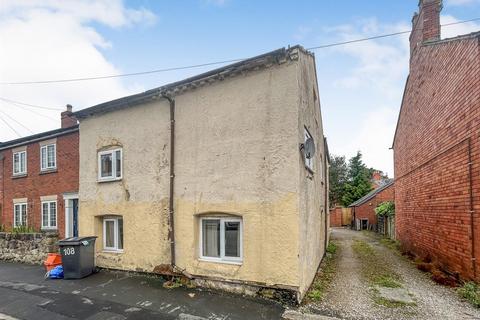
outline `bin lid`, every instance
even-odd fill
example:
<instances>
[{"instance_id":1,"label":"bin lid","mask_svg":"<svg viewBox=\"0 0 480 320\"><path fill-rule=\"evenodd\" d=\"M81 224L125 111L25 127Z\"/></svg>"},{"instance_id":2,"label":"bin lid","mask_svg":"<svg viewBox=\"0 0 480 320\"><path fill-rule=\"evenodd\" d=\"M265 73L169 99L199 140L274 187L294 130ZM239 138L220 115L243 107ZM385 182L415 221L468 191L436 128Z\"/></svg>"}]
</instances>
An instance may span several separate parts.
<instances>
[{"instance_id":1,"label":"bin lid","mask_svg":"<svg viewBox=\"0 0 480 320\"><path fill-rule=\"evenodd\" d=\"M96 236L86 236L84 237L71 237L60 240L59 239L58 245L61 246L66 246L79 245L83 244L84 240L88 242L96 239L98 237Z\"/></svg>"}]
</instances>

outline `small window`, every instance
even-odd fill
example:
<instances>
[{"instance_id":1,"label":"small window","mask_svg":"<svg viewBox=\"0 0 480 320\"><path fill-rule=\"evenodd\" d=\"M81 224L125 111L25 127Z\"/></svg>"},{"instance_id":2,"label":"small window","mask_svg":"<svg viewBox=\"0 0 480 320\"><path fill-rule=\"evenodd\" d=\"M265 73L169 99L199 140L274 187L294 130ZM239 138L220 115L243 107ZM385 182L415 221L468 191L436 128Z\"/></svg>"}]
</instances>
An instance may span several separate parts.
<instances>
[{"instance_id":1,"label":"small window","mask_svg":"<svg viewBox=\"0 0 480 320\"><path fill-rule=\"evenodd\" d=\"M57 225L57 202L55 201L44 201L40 204L42 204L42 229L56 229Z\"/></svg>"},{"instance_id":2,"label":"small window","mask_svg":"<svg viewBox=\"0 0 480 320\"><path fill-rule=\"evenodd\" d=\"M314 169L314 161L313 156L308 154L305 149L303 151L305 166L311 171L315 170ZM309 132L305 127L304 129L304 143L306 143L308 139L312 139L312 137Z\"/></svg>"},{"instance_id":3,"label":"small window","mask_svg":"<svg viewBox=\"0 0 480 320\"><path fill-rule=\"evenodd\" d=\"M98 177L99 181L121 180L122 176L122 149L117 149L115 150L104 151L98 153Z\"/></svg>"},{"instance_id":4,"label":"small window","mask_svg":"<svg viewBox=\"0 0 480 320\"><path fill-rule=\"evenodd\" d=\"M25 226L26 226L27 220L27 203L17 203L15 204L14 205L14 227Z\"/></svg>"},{"instance_id":5,"label":"small window","mask_svg":"<svg viewBox=\"0 0 480 320\"><path fill-rule=\"evenodd\" d=\"M13 174L15 175L19 175L26 174L27 172L27 164L26 159L27 161L27 155L26 151L19 151L21 152L17 152L13 153Z\"/></svg>"},{"instance_id":6,"label":"small window","mask_svg":"<svg viewBox=\"0 0 480 320\"><path fill-rule=\"evenodd\" d=\"M115 217L116 218L105 218L103 221L103 241L104 249L108 251L123 251L123 219Z\"/></svg>"},{"instance_id":7,"label":"small window","mask_svg":"<svg viewBox=\"0 0 480 320\"><path fill-rule=\"evenodd\" d=\"M200 243L200 258L206 260L224 262L242 262L242 220L239 218L201 218Z\"/></svg>"},{"instance_id":8,"label":"small window","mask_svg":"<svg viewBox=\"0 0 480 320\"><path fill-rule=\"evenodd\" d=\"M46 145L41 147L41 169L42 171L55 169L56 167L56 144L49 144L51 145Z\"/></svg>"}]
</instances>

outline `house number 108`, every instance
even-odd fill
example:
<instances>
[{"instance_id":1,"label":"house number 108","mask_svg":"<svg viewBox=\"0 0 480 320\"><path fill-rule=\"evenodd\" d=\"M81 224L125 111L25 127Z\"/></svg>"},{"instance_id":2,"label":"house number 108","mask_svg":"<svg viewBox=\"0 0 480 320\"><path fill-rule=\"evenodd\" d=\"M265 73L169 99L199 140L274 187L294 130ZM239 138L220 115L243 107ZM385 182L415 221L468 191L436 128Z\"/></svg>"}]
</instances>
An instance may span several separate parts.
<instances>
[{"instance_id":1,"label":"house number 108","mask_svg":"<svg viewBox=\"0 0 480 320\"><path fill-rule=\"evenodd\" d=\"M66 256L70 255L74 255L75 253L75 248L73 247L67 247L69 248L65 248L64 251L64 255Z\"/></svg>"}]
</instances>

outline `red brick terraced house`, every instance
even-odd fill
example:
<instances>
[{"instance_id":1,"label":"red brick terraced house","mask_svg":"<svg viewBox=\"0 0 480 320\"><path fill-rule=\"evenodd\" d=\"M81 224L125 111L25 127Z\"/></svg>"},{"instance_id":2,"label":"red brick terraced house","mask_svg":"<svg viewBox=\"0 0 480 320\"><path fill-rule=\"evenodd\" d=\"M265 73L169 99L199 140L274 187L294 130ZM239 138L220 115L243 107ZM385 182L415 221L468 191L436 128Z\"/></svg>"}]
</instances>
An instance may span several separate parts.
<instances>
[{"instance_id":1,"label":"red brick terraced house","mask_svg":"<svg viewBox=\"0 0 480 320\"><path fill-rule=\"evenodd\" d=\"M404 248L420 257L433 259L445 270L460 278L479 280L480 258L480 76L480 32L444 39L440 37L440 13L442 6L441 0L422 0L419 5L419 12L413 17L413 30L410 37L411 54L409 75L406 85L393 144L395 174L396 236Z\"/></svg>"},{"instance_id":2,"label":"red brick terraced house","mask_svg":"<svg viewBox=\"0 0 480 320\"><path fill-rule=\"evenodd\" d=\"M353 219L356 230L377 230L377 226L378 220L375 211L375 209L380 203L388 201L394 201L395 197L395 188L393 180L387 182L373 190L363 197L353 203L349 206L352 210Z\"/></svg>"},{"instance_id":3,"label":"red brick terraced house","mask_svg":"<svg viewBox=\"0 0 480 320\"><path fill-rule=\"evenodd\" d=\"M72 236L76 235L78 231L76 220L78 212L79 160L79 137L77 120L73 116L71 106L67 106L67 111L61 113L62 128L0 143L0 224L7 231L11 231L14 227L27 226L37 231L58 233L59 237Z\"/></svg>"}]
</instances>

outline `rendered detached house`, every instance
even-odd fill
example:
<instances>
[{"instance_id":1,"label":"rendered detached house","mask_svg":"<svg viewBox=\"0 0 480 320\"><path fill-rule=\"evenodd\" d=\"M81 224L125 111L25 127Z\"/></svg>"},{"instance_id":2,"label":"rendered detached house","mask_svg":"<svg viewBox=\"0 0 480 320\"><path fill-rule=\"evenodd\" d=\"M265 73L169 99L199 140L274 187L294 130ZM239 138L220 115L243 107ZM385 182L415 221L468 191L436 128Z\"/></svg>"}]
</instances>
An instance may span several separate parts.
<instances>
[{"instance_id":1,"label":"rendered detached house","mask_svg":"<svg viewBox=\"0 0 480 320\"><path fill-rule=\"evenodd\" d=\"M80 235L97 235L96 260L100 267L148 272L183 274L203 285L220 287L247 293L267 287L290 293L294 299L300 299L309 287L324 254L327 241L328 158L323 132L314 56L300 47L278 50L158 88L91 107L74 113L80 122Z\"/></svg>"},{"instance_id":2,"label":"rendered detached house","mask_svg":"<svg viewBox=\"0 0 480 320\"><path fill-rule=\"evenodd\" d=\"M440 39L440 12L442 4L440 0L422 0L420 4L420 9L413 19L413 30L410 39L411 46L410 73L407 81L393 145L395 164L396 235L405 248L419 256L437 262L444 270L461 278L480 280L480 178L480 32L464 35L449 39Z\"/></svg>"},{"instance_id":3,"label":"rendered detached house","mask_svg":"<svg viewBox=\"0 0 480 320\"><path fill-rule=\"evenodd\" d=\"M71 106L67 106L67 110L61 114L62 128L17 139L0 144L0 156L2 169L0 175L0 200L1 204L0 223L8 232L15 228L46 232L55 232L61 237L75 236L77 231L78 187L78 127L77 120L73 117Z\"/></svg>"}]
</instances>

